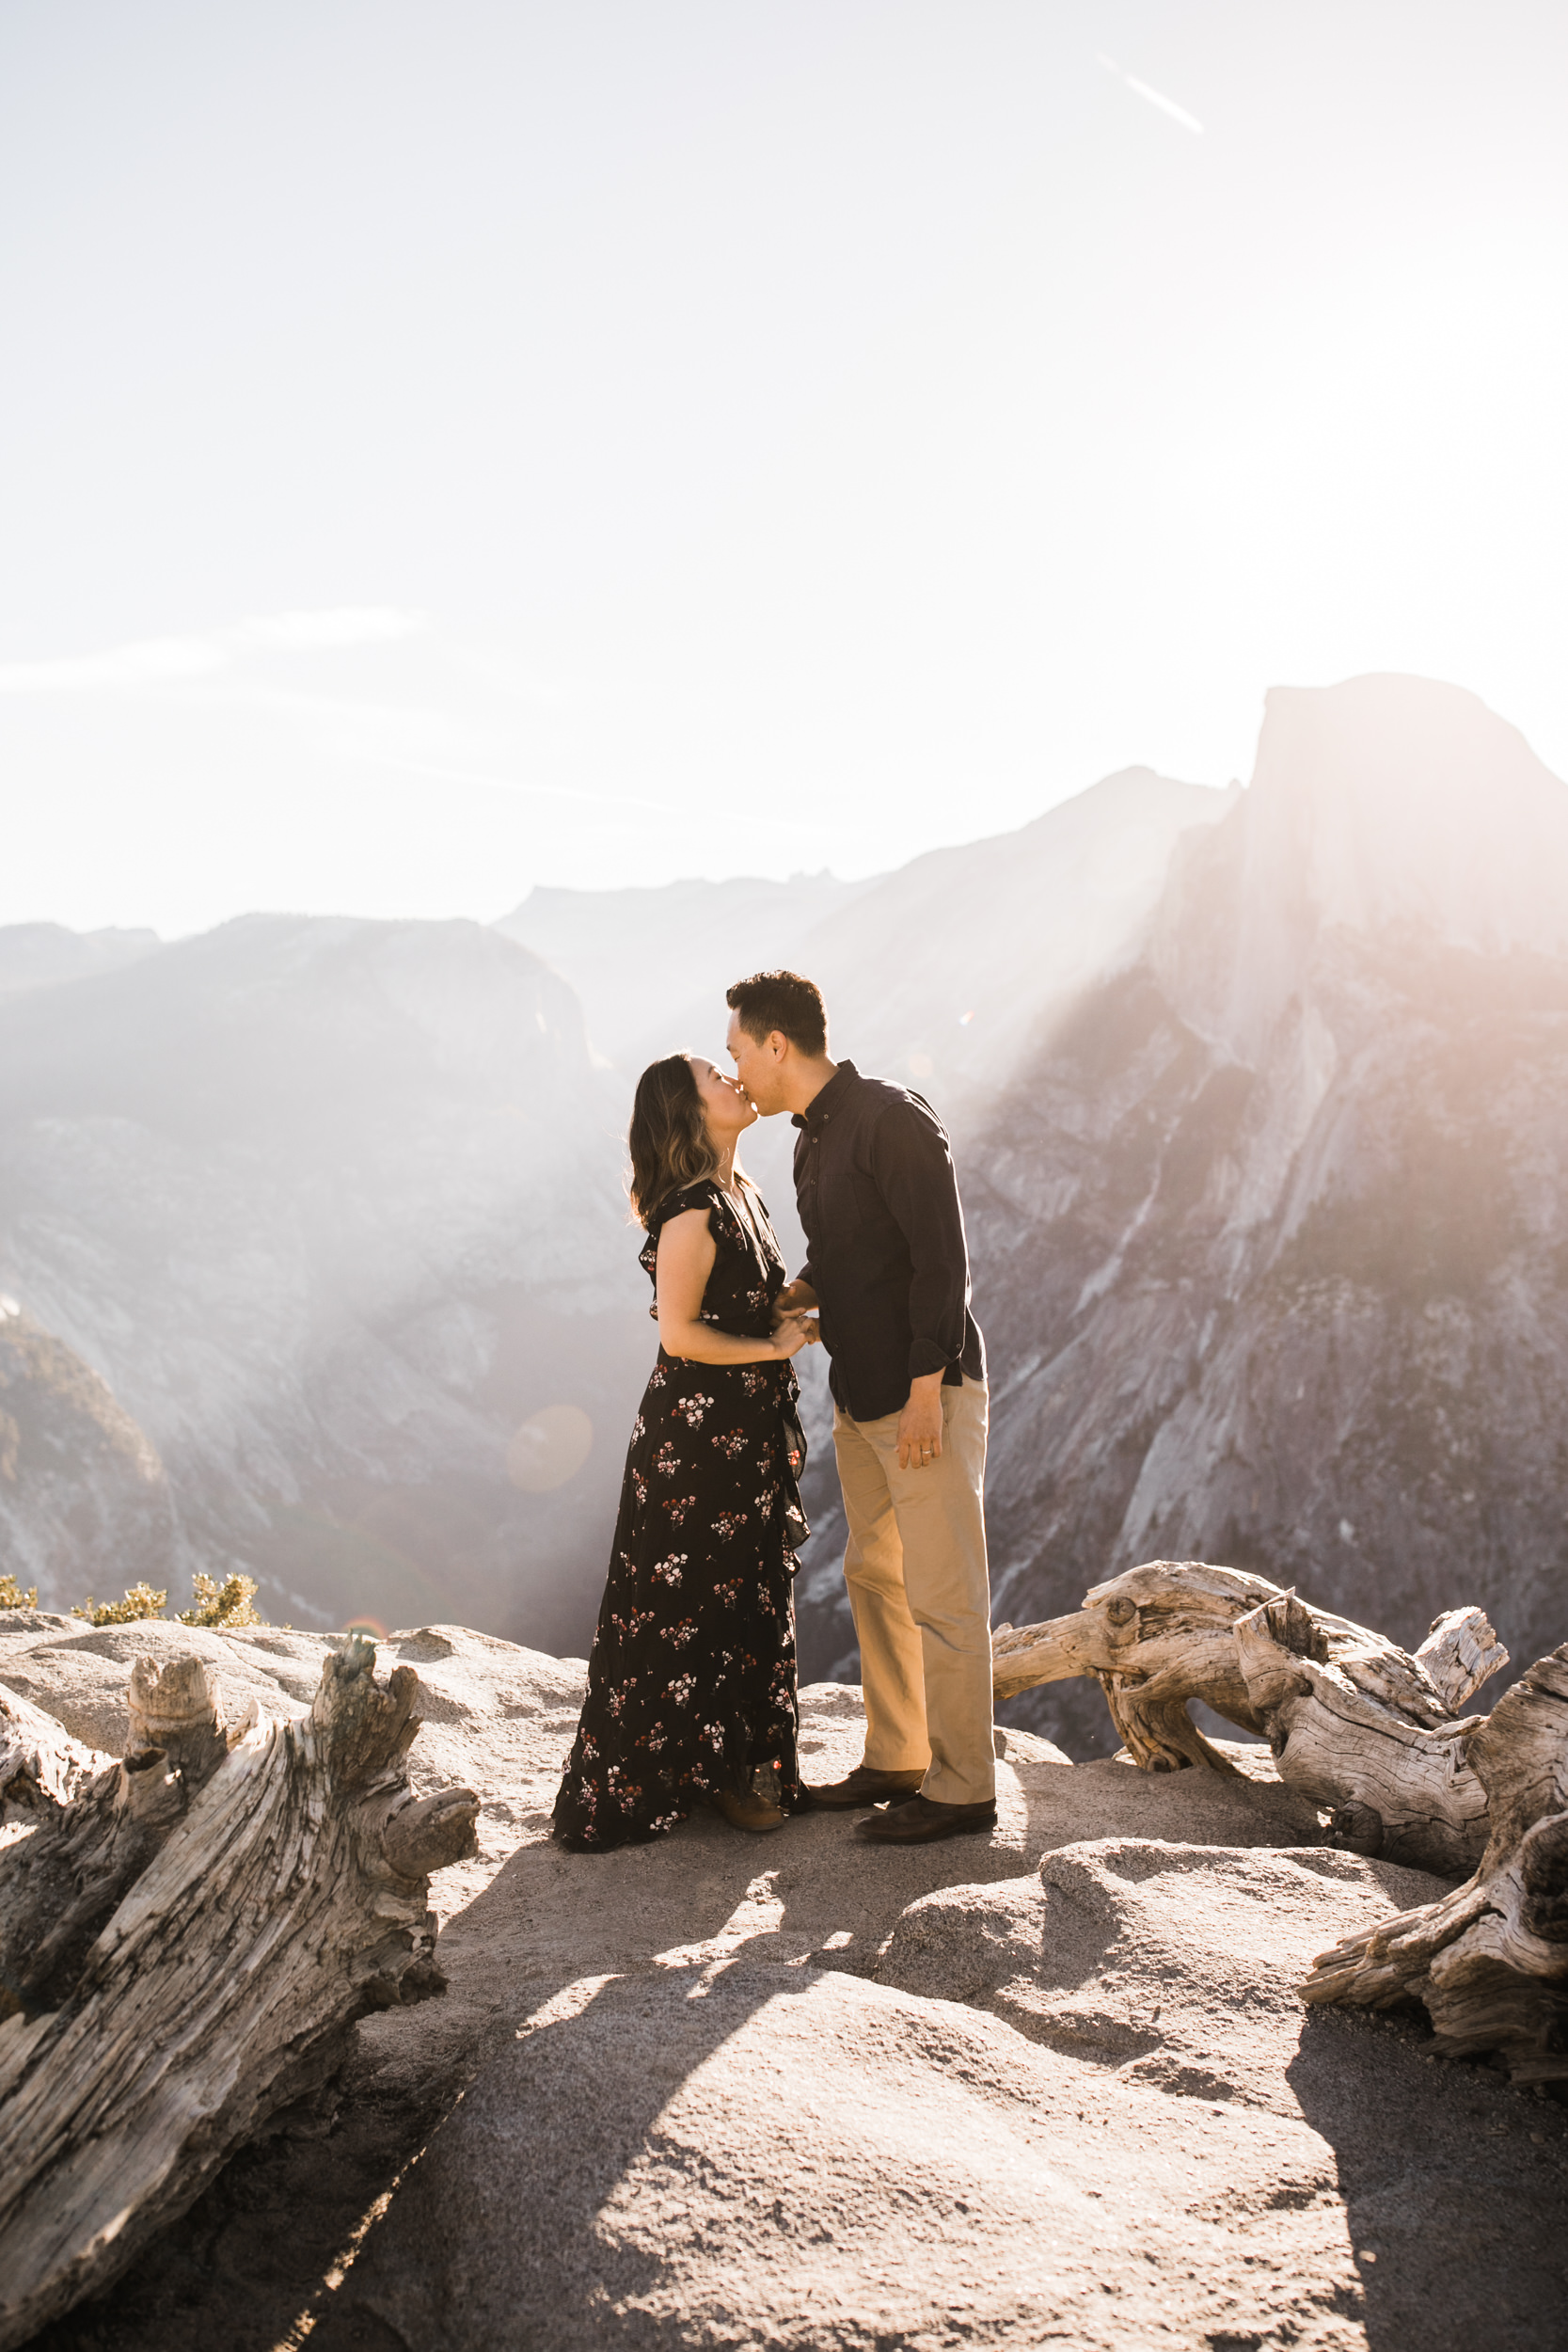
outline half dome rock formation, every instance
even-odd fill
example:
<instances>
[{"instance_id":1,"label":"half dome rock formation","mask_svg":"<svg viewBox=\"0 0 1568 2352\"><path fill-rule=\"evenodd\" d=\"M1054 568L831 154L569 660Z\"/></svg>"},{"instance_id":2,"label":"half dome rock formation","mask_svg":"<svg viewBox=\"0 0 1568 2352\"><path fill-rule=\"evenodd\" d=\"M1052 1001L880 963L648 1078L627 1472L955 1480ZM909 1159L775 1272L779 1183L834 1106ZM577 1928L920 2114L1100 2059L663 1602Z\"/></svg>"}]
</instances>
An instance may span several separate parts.
<instances>
[{"instance_id":1,"label":"half dome rock formation","mask_svg":"<svg viewBox=\"0 0 1568 2352\"><path fill-rule=\"evenodd\" d=\"M7 1295L0 1295L0 1566L22 1585L36 1586L44 1599L55 1601L155 1576L166 1568L176 1542L174 1512L164 1470L154 1446L90 1365Z\"/></svg>"},{"instance_id":2,"label":"half dome rock formation","mask_svg":"<svg viewBox=\"0 0 1568 2352\"><path fill-rule=\"evenodd\" d=\"M1568 790L1474 697L1416 679L1378 678L1270 696L1254 780L1218 822L1183 837L1141 955L1081 995L960 1152L980 1311L993 1359L990 1528L997 1615L1019 1622L1060 1616L1090 1584L1150 1557L1218 1559L1291 1586L1415 1649L1461 1582L1518 1661L1554 1646L1568 1545ZM1103 1740L1097 1709L1069 1690L1020 1702L1026 1720L1071 1740ZM843 1613L814 1629L809 1658L847 1658Z\"/></svg>"},{"instance_id":3,"label":"half dome rock formation","mask_svg":"<svg viewBox=\"0 0 1568 2352\"><path fill-rule=\"evenodd\" d=\"M704 1813L657 1844L584 1857L553 1846L546 1817L583 1689L583 1668L451 1626L428 1626L382 1644L376 1672L415 1670L424 1722L408 1757L414 1793L459 1778L479 1795L478 1852L435 1875L439 1996L360 2016L342 2072L277 2116L99 2302L82 2305L39 2351L203 2352L219 2336L246 2352L311 2339L333 2352L488 2352L510 2343L570 2352L763 2343L855 2352L873 2343L922 2352L970 2341L1031 2352L1047 2340L1119 2352L1177 2344L1308 2345L1316 2352L1465 2351L1491 2342L1557 2352L1564 2280L1560 2218L1568 2145L1561 2108L1480 2068L1436 2062L1420 2023L1302 2007L1296 1988L1320 1952L1367 1947L1388 1924L1449 1897L1445 1879L1327 1846L1317 1810L1278 1780L1266 1749L1225 1746L1225 1764L1154 1776L1111 1759L1076 1766L1029 1733L1003 1733L995 1836L868 1852L841 1814L804 1815L771 1838L747 1838ZM256 1701L299 1734L336 1645L273 1628L221 1634L159 1625L89 1629L24 1611L0 1617L0 1685L57 1708L63 1734L120 1750L131 1727L128 1667L140 1645L170 1679L184 1650L230 1721ZM806 1773L832 1779L860 1756L864 1727L856 1690L821 1684L801 1693Z\"/></svg>"}]
</instances>

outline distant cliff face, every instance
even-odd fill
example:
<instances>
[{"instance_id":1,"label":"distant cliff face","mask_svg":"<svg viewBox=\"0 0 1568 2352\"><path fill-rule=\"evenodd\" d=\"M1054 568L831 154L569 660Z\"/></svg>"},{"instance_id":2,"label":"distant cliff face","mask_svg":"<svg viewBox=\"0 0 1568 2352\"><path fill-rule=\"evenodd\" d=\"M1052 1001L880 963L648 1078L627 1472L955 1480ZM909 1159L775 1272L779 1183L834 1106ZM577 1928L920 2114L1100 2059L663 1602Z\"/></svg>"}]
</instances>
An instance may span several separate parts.
<instances>
[{"instance_id":1,"label":"distant cliff face","mask_svg":"<svg viewBox=\"0 0 1568 2352\"><path fill-rule=\"evenodd\" d=\"M964 1154L978 1296L994 1359L991 1521L998 1617L1021 1623L1073 1606L1085 1585L1148 1556L1200 1556L1257 1569L1414 1645L1441 1607L1481 1602L1521 1665L1563 1638L1568 1616L1568 792L1472 697L1414 681L1372 679L1319 694L1272 697L1252 788L1219 826L1181 846L1143 960L1083 996ZM1030 1719L1070 1731L1085 1708L1072 1688L1033 1701Z\"/></svg>"},{"instance_id":2,"label":"distant cliff face","mask_svg":"<svg viewBox=\"0 0 1568 2352\"><path fill-rule=\"evenodd\" d=\"M1212 829L1235 797L1135 768L1110 776L1012 833L927 853L879 882L862 900L825 918L802 944L802 967L823 987L830 1010L832 1051L868 1071L926 1092L957 1136L972 1133L1007 1091L1068 1002L1081 990L1136 958L1160 901L1176 845L1189 834Z\"/></svg>"},{"instance_id":3,"label":"distant cliff face","mask_svg":"<svg viewBox=\"0 0 1568 2352\"><path fill-rule=\"evenodd\" d=\"M154 955L122 972L35 992L0 1008L0 1282L96 1370L161 1457L176 1516L157 1572L115 1524L87 1534L67 1582L40 1565L44 1600L75 1598L84 1572L103 1590L143 1571L182 1601L192 1567L256 1574L269 1614L316 1625L360 1615L406 1623L457 1606L499 1629L519 1622L573 1647L608 1547L610 1500L649 1332L620 1188L623 1089L591 1064L572 993L524 949L477 925L375 924L257 916ZM32 1570L19 1518L3 1565Z\"/></svg>"},{"instance_id":4,"label":"distant cliff face","mask_svg":"<svg viewBox=\"0 0 1568 2352\"><path fill-rule=\"evenodd\" d=\"M24 1587L37 1584L44 1603L81 1600L95 1583L102 1597L108 1580L124 1576L112 1589L157 1576L171 1555L175 1538L171 1500L157 1452L102 1380L68 1345L42 1328L9 1297L0 1297L0 1565Z\"/></svg>"},{"instance_id":5,"label":"distant cliff face","mask_svg":"<svg viewBox=\"0 0 1568 2352\"><path fill-rule=\"evenodd\" d=\"M703 879L609 891L538 888L495 926L561 973L578 993L594 1047L630 1079L655 1057L681 1049L721 1057L727 1018L724 992L735 979L766 967L808 968L807 941L820 922L849 907L876 884L798 873L784 882L748 877L721 882Z\"/></svg>"}]
</instances>

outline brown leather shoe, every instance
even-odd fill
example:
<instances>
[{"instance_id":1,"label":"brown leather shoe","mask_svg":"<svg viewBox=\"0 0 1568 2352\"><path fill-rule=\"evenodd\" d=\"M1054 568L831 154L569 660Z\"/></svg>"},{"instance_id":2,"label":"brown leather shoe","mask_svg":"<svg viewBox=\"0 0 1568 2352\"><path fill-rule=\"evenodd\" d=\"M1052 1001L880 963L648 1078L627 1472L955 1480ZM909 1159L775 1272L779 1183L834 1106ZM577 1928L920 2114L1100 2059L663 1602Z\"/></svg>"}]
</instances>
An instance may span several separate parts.
<instances>
[{"instance_id":1,"label":"brown leather shoe","mask_svg":"<svg viewBox=\"0 0 1568 2352\"><path fill-rule=\"evenodd\" d=\"M781 1809L752 1794L739 1795L721 1791L713 1796L712 1803L733 1828L755 1834L763 1834L783 1828L786 1817Z\"/></svg>"},{"instance_id":2,"label":"brown leather shoe","mask_svg":"<svg viewBox=\"0 0 1568 2352\"><path fill-rule=\"evenodd\" d=\"M996 1802L959 1805L942 1804L917 1794L907 1802L873 1815L855 1824L854 1835L861 1840L902 1845L930 1842L957 1836L985 1833L996 1827Z\"/></svg>"},{"instance_id":3,"label":"brown leather shoe","mask_svg":"<svg viewBox=\"0 0 1568 2352\"><path fill-rule=\"evenodd\" d=\"M860 1764L843 1781L802 1788L801 1795L809 1805L830 1808L867 1807L908 1797L917 1791L925 1776L924 1771L884 1772Z\"/></svg>"}]
</instances>

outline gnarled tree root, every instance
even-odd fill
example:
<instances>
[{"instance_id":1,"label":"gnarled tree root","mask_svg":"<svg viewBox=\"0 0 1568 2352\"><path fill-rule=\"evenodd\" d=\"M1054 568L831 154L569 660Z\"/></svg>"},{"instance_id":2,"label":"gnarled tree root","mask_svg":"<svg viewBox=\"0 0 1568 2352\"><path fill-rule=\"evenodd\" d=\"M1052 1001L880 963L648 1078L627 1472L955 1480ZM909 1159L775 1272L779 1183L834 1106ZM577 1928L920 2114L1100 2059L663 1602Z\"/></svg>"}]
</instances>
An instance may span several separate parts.
<instances>
[{"instance_id":1,"label":"gnarled tree root","mask_svg":"<svg viewBox=\"0 0 1568 2352\"><path fill-rule=\"evenodd\" d=\"M1282 1779L1329 1811L1337 1843L1453 1877L1474 1868L1487 1838L1486 1793L1466 1760L1465 1741L1480 1718L1460 1718L1458 1708L1507 1658L1479 1609L1449 1612L1414 1658L1367 1628L1317 1609L1259 1577L1205 1563L1153 1562L1090 1590L1080 1611L1049 1623L999 1632L994 1645L994 1682L999 1699L1048 1680L1090 1674L1101 1682L1117 1728L1133 1760L1147 1770L1174 1770L1194 1763L1233 1769L1190 1720L1188 1705L1196 1697L1240 1728L1268 1738Z\"/></svg>"},{"instance_id":2,"label":"gnarled tree root","mask_svg":"<svg viewBox=\"0 0 1568 2352\"><path fill-rule=\"evenodd\" d=\"M376 1684L373 1645L356 1639L327 1660L310 1712L292 1722L250 1717L226 1734L198 1661L139 1661L132 1676L130 1752L77 1792L82 1760L15 1715L25 1782L41 1826L0 1855L0 2352L113 2280L156 2232L188 2207L230 2153L272 2113L318 2086L341 2063L351 2021L365 2011L437 1990L427 1873L471 1851L479 1799L465 1789L415 1800L405 1776L420 1683L407 1666Z\"/></svg>"},{"instance_id":3,"label":"gnarled tree root","mask_svg":"<svg viewBox=\"0 0 1568 2352\"><path fill-rule=\"evenodd\" d=\"M1385 2009L1415 1998L1430 2014L1438 2054L1457 2058L1496 2054L1515 2082L1568 2082L1568 1648L1567 1644L1532 1666L1466 1739L1468 1760L1488 1795L1491 1834L1474 1876L1441 1901L1384 1922L1319 1956L1300 1991L1305 2001Z\"/></svg>"}]
</instances>

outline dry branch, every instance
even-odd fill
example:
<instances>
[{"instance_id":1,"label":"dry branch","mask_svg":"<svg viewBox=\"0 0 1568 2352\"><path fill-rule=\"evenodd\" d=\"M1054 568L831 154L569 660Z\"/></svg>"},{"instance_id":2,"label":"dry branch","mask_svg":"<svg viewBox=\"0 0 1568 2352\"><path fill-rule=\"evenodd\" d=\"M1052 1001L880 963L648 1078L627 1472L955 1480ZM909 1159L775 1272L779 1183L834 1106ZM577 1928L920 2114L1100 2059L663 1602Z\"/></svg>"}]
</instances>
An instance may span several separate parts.
<instances>
[{"instance_id":1,"label":"dry branch","mask_svg":"<svg viewBox=\"0 0 1568 2352\"><path fill-rule=\"evenodd\" d=\"M1042 1624L999 1630L993 1642L993 1684L998 1700L1048 1681L1088 1676L1100 1681L1117 1728L1135 1762L1148 1771L1170 1771L1199 1762L1226 1772L1230 1766L1191 1723L1187 1702L1197 1695L1243 1729L1261 1732L1240 1673L1231 1635L1237 1617L1275 1595L1278 1589L1244 1572L1196 1563L1154 1562L1091 1589L1079 1612Z\"/></svg>"},{"instance_id":2,"label":"dry branch","mask_svg":"<svg viewBox=\"0 0 1568 2352\"><path fill-rule=\"evenodd\" d=\"M1133 1760L1147 1770L1173 1770L1196 1763L1232 1769L1189 1719L1195 1697L1242 1729L1269 1738L1281 1778L1330 1811L1335 1838L1346 1847L1458 1877L1475 1867L1486 1838L1486 1794L1465 1758L1465 1740L1477 1719L1458 1719L1455 1709L1507 1658L1480 1610L1449 1612L1414 1659L1374 1631L1311 1606L1258 1576L1203 1563L1153 1562L1090 1590L1080 1611L1049 1623L999 1632L994 1644L994 1680L999 1699L1049 1680L1090 1674L1101 1683L1115 1724Z\"/></svg>"},{"instance_id":3,"label":"dry branch","mask_svg":"<svg viewBox=\"0 0 1568 2352\"><path fill-rule=\"evenodd\" d=\"M1534 1664L1467 1738L1468 1759L1489 1800L1490 1836L1474 1876L1439 1902L1385 1922L1320 1956L1302 1989L1303 1999L1384 2009L1410 1999L1422 2001L1431 2017L1439 2053L1455 2058L1497 2053L1515 2081L1568 2081L1568 1645Z\"/></svg>"},{"instance_id":4,"label":"dry branch","mask_svg":"<svg viewBox=\"0 0 1568 2352\"><path fill-rule=\"evenodd\" d=\"M318 2086L342 2058L347 2028L358 2014L437 1989L427 1873L472 1850L478 1798L458 1788L416 1801L405 1777L419 1677L406 1666L377 1685L372 1645L356 1639L327 1660L310 1712L284 1723L251 1715L226 1735L198 1661L138 1661L132 1677L130 1752L0 1857L0 2352L114 2279L155 2232L186 2208L227 2157L270 2114Z\"/></svg>"}]
</instances>

